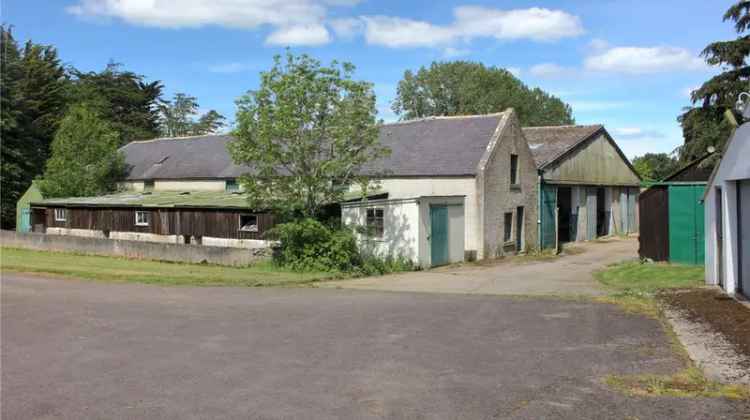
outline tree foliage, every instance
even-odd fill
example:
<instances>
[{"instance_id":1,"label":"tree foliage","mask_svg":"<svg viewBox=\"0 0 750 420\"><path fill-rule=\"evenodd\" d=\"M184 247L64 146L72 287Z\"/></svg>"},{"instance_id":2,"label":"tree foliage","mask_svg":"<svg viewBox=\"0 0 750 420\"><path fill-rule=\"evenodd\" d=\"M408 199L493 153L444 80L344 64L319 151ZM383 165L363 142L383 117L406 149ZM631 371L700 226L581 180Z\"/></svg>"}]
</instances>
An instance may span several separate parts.
<instances>
[{"instance_id":1,"label":"tree foliage","mask_svg":"<svg viewBox=\"0 0 750 420\"><path fill-rule=\"evenodd\" d=\"M60 125L52 144L52 156L47 162L43 179L38 182L44 197L93 196L115 191L118 181L123 179L126 167L124 157L118 148L120 143L118 132L111 127L109 123L99 117L93 106L82 104L72 106Z\"/></svg>"},{"instance_id":2,"label":"tree foliage","mask_svg":"<svg viewBox=\"0 0 750 420\"><path fill-rule=\"evenodd\" d=\"M397 96L392 105L393 111L403 119L410 119L431 116L440 116L482 114L504 111L508 108L514 107L523 126L574 124L571 107L558 98L538 88L531 89L505 69L494 67L487 67L480 63L461 61L452 62L433 62L429 68L422 67L415 73L407 69L398 85Z\"/></svg>"},{"instance_id":3,"label":"tree foliage","mask_svg":"<svg viewBox=\"0 0 750 420\"><path fill-rule=\"evenodd\" d=\"M680 167L678 160L665 153L647 153L642 156L636 157L633 161L633 165L636 170L644 181L660 181L675 172Z\"/></svg>"},{"instance_id":4,"label":"tree foliage","mask_svg":"<svg viewBox=\"0 0 750 420\"><path fill-rule=\"evenodd\" d=\"M367 183L358 173L365 163L388 153L387 149L379 144L376 117L375 96L370 83L352 80L354 65L334 62L328 67L322 67L319 61L306 55L295 56L288 52L285 60L276 55L272 69L261 73L259 89L248 93L238 100L235 135L238 139L229 146L234 162L253 166L253 173L241 177L241 183L248 192L250 204L253 208L273 208L289 213L315 217L325 204L340 201L347 188L356 182Z\"/></svg>"},{"instance_id":5,"label":"tree foliage","mask_svg":"<svg viewBox=\"0 0 750 420\"><path fill-rule=\"evenodd\" d=\"M178 137L192 135L201 135L214 133L225 125L225 117L220 114L215 110L211 110L204 114L196 121L195 117L198 113L199 105L196 98L182 93L176 93L171 101L167 100L161 100L159 106L159 110L161 129L163 135L170 137Z\"/></svg>"},{"instance_id":6,"label":"tree foliage","mask_svg":"<svg viewBox=\"0 0 750 420\"><path fill-rule=\"evenodd\" d=\"M74 69L70 70L73 80L70 94L73 102L84 103L95 111L103 119L109 122L112 128L120 134L121 145L131 141L155 138L160 135L160 126L158 106L162 94L163 86L160 81L147 82L144 76L122 69L122 65L118 63L109 63L102 72L84 72Z\"/></svg>"},{"instance_id":7,"label":"tree foliage","mask_svg":"<svg viewBox=\"0 0 750 420\"><path fill-rule=\"evenodd\" d=\"M1 89L0 136L2 140L1 153L1 176L2 227L8 229L14 227L16 201L30 185L33 179L43 171L53 137L65 110L67 101L66 89L69 81L54 47L35 43L28 41L20 48L13 36L11 28L0 26L0 77Z\"/></svg>"},{"instance_id":8,"label":"tree foliage","mask_svg":"<svg viewBox=\"0 0 750 420\"><path fill-rule=\"evenodd\" d=\"M685 141L680 150L681 161L689 161L704 155L709 146L714 146L718 150L722 150L725 142L731 134L732 127L724 118L724 110L730 110L740 116L734 108L739 94L750 87L750 67L746 61L750 52L750 35L744 35L750 26L750 1L742 0L730 7L724 15L724 21L732 21L736 31L740 36L734 40L710 43L701 53L708 64L722 67L723 72L707 81L691 95L692 103L698 105L686 109L678 119L682 127Z\"/></svg>"}]
</instances>

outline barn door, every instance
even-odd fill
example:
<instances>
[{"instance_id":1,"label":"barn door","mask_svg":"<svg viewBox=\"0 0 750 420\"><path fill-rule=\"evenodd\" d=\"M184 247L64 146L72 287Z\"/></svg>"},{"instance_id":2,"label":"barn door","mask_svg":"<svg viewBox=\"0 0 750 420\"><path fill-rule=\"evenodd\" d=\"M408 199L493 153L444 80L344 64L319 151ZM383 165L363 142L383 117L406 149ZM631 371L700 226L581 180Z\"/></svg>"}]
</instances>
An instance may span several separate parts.
<instances>
[{"instance_id":1,"label":"barn door","mask_svg":"<svg viewBox=\"0 0 750 420\"><path fill-rule=\"evenodd\" d=\"M586 203L587 231L586 240L592 240L597 237L597 188L586 188Z\"/></svg>"},{"instance_id":2,"label":"barn door","mask_svg":"<svg viewBox=\"0 0 750 420\"><path fill-rule=\"evenodd\" d=\"M556 244L557 222L556 218L557 202L557 187L553 185L549 185L543 184L541 191L541 209L540 213L541 231L541 247L544 249L555 248Z\"/></svg>"},{"instance_id":3,"label":"barn door","mask_svg":"<svg viewBox=\"0 0 750 420\"><path fill-rule=\"evenodd\" d=\"M692 185L670 185L669 190L669 249L670 261L687 264L704 264L704 210L701 202L704 186Z\"/></svg>"},{"instance_id":4,"label":"barn door","mask_svg":"<svg viewBox=\"0 0 750 420\"><path fill-rule=\"evenodd\" d=\"M449 246L448 223L448 210L447 206L430 206L430 221L431 225L430 232L431 266L437 266L444 265L449 263Z\"/></svg>"},{"instance_id":5,"label":"barn door","mask_svg":"<svg viewBox=\"0 0 750 420\"><path fill-rule=\"evenodd\" d=\"M738 183L737 193L738 197L737 211L738 217L739 247L739 265L738 270L739 274L738 283L738 291L746 296L750 296L750 181L745 180Z\"/></svg>"}]
</instances>

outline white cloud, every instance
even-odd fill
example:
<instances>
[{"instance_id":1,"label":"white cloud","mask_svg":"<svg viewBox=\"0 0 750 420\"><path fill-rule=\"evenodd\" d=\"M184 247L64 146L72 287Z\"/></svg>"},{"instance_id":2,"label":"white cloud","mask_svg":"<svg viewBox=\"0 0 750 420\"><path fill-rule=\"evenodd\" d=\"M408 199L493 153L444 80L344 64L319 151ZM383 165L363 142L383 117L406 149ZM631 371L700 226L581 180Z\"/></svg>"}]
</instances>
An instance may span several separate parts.
<instances>
[{"instance_id":1,"label":"white cloud","mask_svg":"<svg viewBox=\"0 0 750 420\"><path fill-rule=\"evenodd\" d=\"M698 56L683 48L661 46L659 47L614 47L594 54L585 59L584 66L587 70L601 72L612 72L630 74L649 74L653 73L707 69L706 65Z\"/></svg>"},{"instance_id":2,"label":"white cloud","mask_svg":"<svg viewBox=\"0 0 750 420\"><path fill-rule=\"evenodd\" d=\"M608 48L609 47L609 43L605 40L599 39L598 38L590 41L588 47L592 50L596 51L600 51Z\"/></svg>"},{"instance_id":3,"label":"white cloud","mask_svg":"<svg viewBox=\"0 0 750 420\"><path fill-rule=\"evenodd\" d=\"M358 34L361 33L364 27L364 23L361 19L355 18L344 18L340 19L334 19L329 22L329 24L333 30L337 37L345 39L351 39Z\"/></svg>"},{"instance_id":4,"label":"white cloud","mask_svg":"<svg viewBox=\"0 0 750 420\"><path fill-rule=\"evenodd\" d=\"M657 139L666 138L665 134L657 130L646 129L646 130L639 127L621 127L613 129L613 134L617 139L632 140Z\"/></svg>"},{"instance_id":5,"label":"white cloud","mask_svg":"<svg viewBox=\"0 0 750 420\"><path fill-rule=\"evenodd\" d=\"M454 9L454 22L448 25L436 25L429 22L398 17L377 15L360 17L364 25L364 36L368 44L378 45L392 48L413 47L433 47L450 45L460 41L467 42L475 38L494 38L500 40L508 40L527 39L537 41L555 41L563 38L581 35L584 31L579 18L563 11L539 8L503 10L474 6L462 6Z\"/></svg>"},{"instance_id":6,"label":"white cloud","mask_svg":"<svg viewBox=\"0 0 750 420\"><path fill-rule=\"evenodd\" d=\"M330 37L328 31L323 25L317 24L305 24L303 25L295 25L286 27L282 27L272 32L266 39L266 44L271 45L279 45L283 46L292 45L306 45L311 46L322 45L330 42Z\"/></svg>"},{"instance_id":7,"label":"white cloud","mask_svg":"<svg viewBox=\"0 0 750 420\"><path fill-rule=\"evenodd\" d=\"M119 19L130 24L166 28L194 28L212 25L251 30L269 25L273 30L266 42L270 44L301 45L319 45L329 41L330 37L323 24L329 6L349 6L356 4L359 0L182 0L178 1L160 0L80 0L75 4L68 7L67 11L72 14L83 17Z\"/></svg>"},{"instance_id":8,"label":"white cloud","mask_svg":"<svg viewBox=\"0 0 750 420\"><path fill-rule=\"evenodd\" d=\"M453 58L465 56L470 54L472 50L459 48L450 47L446 47L443 51L443 57L448 58Z\"/></svg>"},{"instance_id":9,"label":"white cloud","mask_svg":"<svg viewBox=\"0 0 750 420\"><path fill-rule=\"evenodd\" d=\"M562 66L555 63L543 63L532 66L529 71L533 76L541 78L560 78L567 77L573 75L576 71L574 68Z\"/></svg>"},{"instance_id":10,"label":"white cloud","mask_svg":"<svg viewBox=\"0 0 750 420\"><path fill-rule=\"evenodd\" d=\"M213 73L227 73L225 74L233 73L237 73L253 69L255 66L249 64L238 62L231 62L229 63L214 64L208 67L208 70Z\"/></svg>"}]
</instances>

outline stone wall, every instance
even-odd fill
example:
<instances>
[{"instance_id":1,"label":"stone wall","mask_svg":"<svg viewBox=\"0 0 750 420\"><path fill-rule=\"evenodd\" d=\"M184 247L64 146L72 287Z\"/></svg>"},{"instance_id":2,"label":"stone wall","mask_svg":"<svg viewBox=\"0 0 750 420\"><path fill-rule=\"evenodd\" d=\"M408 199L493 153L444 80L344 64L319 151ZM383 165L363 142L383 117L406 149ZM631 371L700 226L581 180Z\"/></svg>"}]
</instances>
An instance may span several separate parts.
<instances>
[{"instance_id":1,"label":"stone wall","mask_svg":"<svg viewBox=\"0 0 750 420\"><path fill-rule=\"evenodd\" d=\"M271 247L248 249L229 247L160 243L62 235L48 235L37 233L21 233L13 231L1 230L0 235L0 245L7 247L58 252L69 252L85 254L124 257L128 258L193 263L205 263L232 266L246 266L270 258L272 253Z\"/></svg>"}]
</instances>

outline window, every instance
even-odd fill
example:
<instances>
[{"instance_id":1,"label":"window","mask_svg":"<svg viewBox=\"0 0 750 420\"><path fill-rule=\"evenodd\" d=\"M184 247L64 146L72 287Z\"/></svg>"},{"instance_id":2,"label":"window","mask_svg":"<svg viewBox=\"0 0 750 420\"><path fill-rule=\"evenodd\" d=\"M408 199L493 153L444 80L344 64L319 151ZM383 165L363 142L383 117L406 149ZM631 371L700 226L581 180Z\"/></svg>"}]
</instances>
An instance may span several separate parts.
<instances>
[{"instance_id":1,"label":"window","mask_svg":"<svg viewBox=\"0 0 750 420\"><path fill-rule=\"evenodd\" d=\"M152 180L147 180L145 181L144 182L144 191L153 191L154 189L154 181Z\"/></svg>"},{"instance_id":2,"label":"window","mask_svg":"<svg viewBox=\"0 0 750 420\"><path fill-rule=\"evenodd\" d=\"M518 155L514 154L510 154L510 184L513 185L517 185L518 183Z\"/></svg>"},{"instance_id":3,"label":"window","mask_svg":"<svg viewBox=\"0 0 750 420\"><path fill-rule=\"evenodd\" d=\"M55 208L54 211L54 218L56 222L65 222L66 220L66 209L60 208Z\"/></svg>"},{"instance_id":4,"label":"window","mask_svg":"<svg viewBox=\"0 0 750 420\"><path fill-rule=\"evenodd\" d=\"M382 238L384 233L384 210L381 208L371 208L367 209L366 220L366 224L368 231L373 237L378 238Z\"/></svg>"},{"instance_id":5,"label":"window","mask_svg":"<svg viewBox=\"0 0 750 420\"><path fill-rule=\"evenodd\" d=\"M146 211L136 211L135 214L135 225L138 226L149 226L150 222L150 212Z\"/></svg>"},{"instance_id":6,"label":"window","mask_svg":"<svg viewBox=\"0 0 750 420\"><path fill-rule=\"evenodd\" d=\"M513 216L512 212L508 212L504 214L504 232L503 236L504 238L504 242L510 242L512 238L512 224Z\"/></svg>"},{"instance_id":7,"label":"window","mask_svg":"<svg viewBox=\"0 0 750 420\"><path fill-rule=\"evenodd\" d=\"M239 186L236 180L226 180L225 183L225 191L228 192L238 192L239 190Z\"/></svg>"},{"instance_id":8,"label":"window","mask_svg":"<svg viewBox=\"0 0 750 420\"><path fill-rule=\"evenodd\" d=\"M239 220L239 230L245 232L258 232L258 223L256 215L246 214L241 214Z\"/></svg>"}]
</instances>

